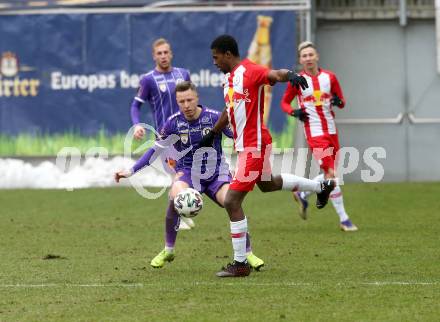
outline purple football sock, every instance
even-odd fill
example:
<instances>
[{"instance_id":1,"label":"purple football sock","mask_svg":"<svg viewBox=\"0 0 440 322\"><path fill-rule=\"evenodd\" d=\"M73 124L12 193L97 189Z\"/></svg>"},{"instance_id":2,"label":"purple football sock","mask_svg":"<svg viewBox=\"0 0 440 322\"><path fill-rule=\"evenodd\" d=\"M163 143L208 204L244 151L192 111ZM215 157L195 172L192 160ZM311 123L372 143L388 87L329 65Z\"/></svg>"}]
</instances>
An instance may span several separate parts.
<instances>
[{"instance_id":1,"label":"purple football sock","mask_svg":"<svg viewBox=\"0 0 440 322\"><path fill-rule=\"evenodd\" d=\"M174 204L172 200L169 203L166 215L165 222L165 243L166 247L174 248L175 243L179 226L180 222L180 217L174 208Z\"/></svg>"}]
</instances>

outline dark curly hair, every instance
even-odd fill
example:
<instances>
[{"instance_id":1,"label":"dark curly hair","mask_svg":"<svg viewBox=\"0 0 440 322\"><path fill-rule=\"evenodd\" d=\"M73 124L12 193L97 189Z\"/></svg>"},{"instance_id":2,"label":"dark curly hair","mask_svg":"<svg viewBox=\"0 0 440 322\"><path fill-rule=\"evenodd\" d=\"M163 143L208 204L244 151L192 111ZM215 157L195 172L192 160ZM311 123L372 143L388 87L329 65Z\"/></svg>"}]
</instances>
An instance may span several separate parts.
<instances>
[{"instance_id":1,"label":"dark curly hair","mask_svg":"<svg viewBox=\"0 0 440 322\"><path fill-rule=\"evenodd\" d=\"M211 44L211 49L214 49L224 54L228 51L235 57L240 57L239 52L238 45L236 41L232 36L228 35L224 35L218 36Z\"/></svg>"}]
</instances>

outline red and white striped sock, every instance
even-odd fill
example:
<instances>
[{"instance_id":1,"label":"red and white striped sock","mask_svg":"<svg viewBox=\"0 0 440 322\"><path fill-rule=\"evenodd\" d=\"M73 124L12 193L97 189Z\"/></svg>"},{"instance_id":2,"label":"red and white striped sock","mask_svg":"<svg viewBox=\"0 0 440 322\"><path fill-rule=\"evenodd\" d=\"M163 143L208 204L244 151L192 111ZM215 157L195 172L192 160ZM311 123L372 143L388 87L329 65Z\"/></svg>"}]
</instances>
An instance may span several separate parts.
<instances>
[{"instance_id":1,"label":"red and white striped sock","mask_svg":"<svg viewBox=\"0 0 440 322\"><path fill-rule=\"evenodd\" d=\"M234 253L234 261L244 262L246 259L246 244L247 224L247 220L246 216L243 220L235 222L230 221L231 235L232 242Z\"/></svg>"}]
</instances>

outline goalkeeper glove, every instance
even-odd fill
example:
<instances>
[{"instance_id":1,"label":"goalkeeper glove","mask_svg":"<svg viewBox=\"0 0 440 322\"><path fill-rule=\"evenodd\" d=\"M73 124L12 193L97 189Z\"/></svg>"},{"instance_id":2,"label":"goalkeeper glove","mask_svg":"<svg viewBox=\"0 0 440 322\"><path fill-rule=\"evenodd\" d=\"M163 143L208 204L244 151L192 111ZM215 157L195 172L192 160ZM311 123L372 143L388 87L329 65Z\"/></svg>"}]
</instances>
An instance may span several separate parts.
<instances>
[{"instance_id":1,"label":"goalkeeper glove","mask_svg":"<svg viewBox=\"0 0 440 322\"><path fill-rule=\"evenodd\" d=\"M331 98L330 102L332 105L340 107L343 105L343 101L336 95L335 95Z\"/></svg>"},{"instance_id":2,"label":"goalkeeper glove","mask_svg":"<svg viewBox=\"0 0 440 322\"><path fill-rule=\"evenodd\" d=\"M301 109L295 109L290 115L294 117L299 119L300 121L304 122L309 119L309 115L305 110Z\"/></svg>"},{"instance_id":3,"label":"goalkeeper glove","mask_svg":"<svg viewBox=\"0 0 440 322\"><path fill-rule=\"evenodd\" d=\"M287 75L288 79L292 86L295 86L298 90L301 87L302 90L304 90L309 87L308 86L307 80L302 76L292 71L288 71Z\"/></svg>"}]
</instances>

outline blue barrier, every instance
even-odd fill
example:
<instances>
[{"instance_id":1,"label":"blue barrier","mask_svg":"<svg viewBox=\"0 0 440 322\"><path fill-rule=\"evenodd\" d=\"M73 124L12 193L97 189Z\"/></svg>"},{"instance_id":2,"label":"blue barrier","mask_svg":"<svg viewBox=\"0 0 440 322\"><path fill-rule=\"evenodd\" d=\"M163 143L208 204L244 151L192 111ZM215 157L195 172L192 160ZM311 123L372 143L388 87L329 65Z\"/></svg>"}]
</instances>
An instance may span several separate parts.
<instances>
[{"instance_id":1,"label":"blue barrier","mask_svg":"<svg viewBox=\"0 0 440 322\"><path fill-rule=\"evenodd\" d=\"M201 103L217 109L224 109L221 86L222 75L212 63L210 43L219 34L228 33L234 35L239 42L242 58L246 57L249 51L259 50L254 37L258 29L258 15L270 17L269 36L272 56L268 58L274 68L289 68L294 66L296 58L295 49L296 37L295 13L279 11L251 12L239 11L235 12L186 12L95 14L62 14L3 16L0 20L0 134L15 135L22 133L35 133L54 134L72 131L85 135L94 135L103 128L109 134L124 132L130 127L129 106L137 88L139 75L155 67L151 58L151 43L155 38L164 37L171 42L174 54L173 65L190 69L192 81L199 87ZM269 124L274 132L281 132L287 120L279 107L285 84L273 87ZM148 107L142 106L144 121L148 121L147 113Z\"/></svg>"}]
</instances>

